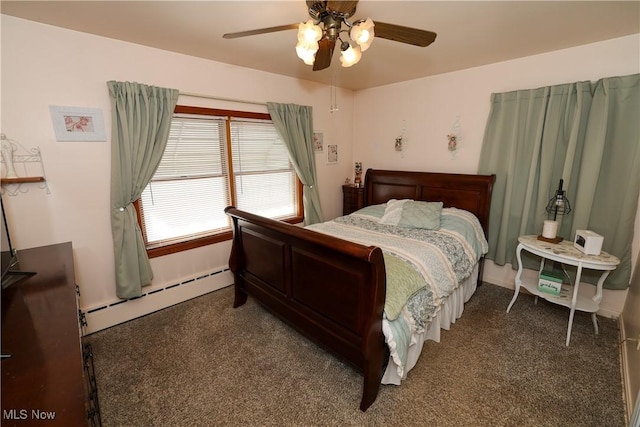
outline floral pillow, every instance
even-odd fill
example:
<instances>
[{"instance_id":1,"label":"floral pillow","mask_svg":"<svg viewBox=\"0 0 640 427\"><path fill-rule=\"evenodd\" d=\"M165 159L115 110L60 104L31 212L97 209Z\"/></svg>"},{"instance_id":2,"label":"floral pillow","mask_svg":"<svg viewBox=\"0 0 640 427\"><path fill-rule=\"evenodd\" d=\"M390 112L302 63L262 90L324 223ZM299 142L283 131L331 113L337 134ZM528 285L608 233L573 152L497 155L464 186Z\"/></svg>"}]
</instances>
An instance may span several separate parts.
<instances>
[{"instance_id":1,"label":"floral pillow","mask_svg":"<svg viewBox=\"0 0 640 427\"><path fill-rule=\"evenodd\" d=\"M387 202L384 215L380 220L382 224L393 225L410 228L418 228L432 230L436 230L440 228L440 219L443 206L443 202L432 202L416 201L408 199L399 200L393 199Z\"/></svg>"}]
</instances>

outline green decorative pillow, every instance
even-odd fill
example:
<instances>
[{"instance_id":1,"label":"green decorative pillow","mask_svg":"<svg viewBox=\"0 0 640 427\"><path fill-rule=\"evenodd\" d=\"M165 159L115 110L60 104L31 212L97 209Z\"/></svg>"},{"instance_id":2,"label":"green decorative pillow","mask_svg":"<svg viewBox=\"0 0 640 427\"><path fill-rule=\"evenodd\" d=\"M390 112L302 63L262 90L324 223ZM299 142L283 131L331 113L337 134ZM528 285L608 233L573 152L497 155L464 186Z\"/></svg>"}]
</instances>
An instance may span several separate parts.
<instances>
[{"instance_id":1,"label":"green decorative pillow","mask_svg":"<svg viewBox=\"0 0 640 427\"><path fill-rule=\"evenodd\" d=\"M407 199L403 200L398 200L392 199L387 204L384 215L379 222L384 224L393 225L410 228L418 228L432 230L436 230L440 228L440 219L443 206L443 202L431 202L415 201Z\"/></svg>"}]
</instances>

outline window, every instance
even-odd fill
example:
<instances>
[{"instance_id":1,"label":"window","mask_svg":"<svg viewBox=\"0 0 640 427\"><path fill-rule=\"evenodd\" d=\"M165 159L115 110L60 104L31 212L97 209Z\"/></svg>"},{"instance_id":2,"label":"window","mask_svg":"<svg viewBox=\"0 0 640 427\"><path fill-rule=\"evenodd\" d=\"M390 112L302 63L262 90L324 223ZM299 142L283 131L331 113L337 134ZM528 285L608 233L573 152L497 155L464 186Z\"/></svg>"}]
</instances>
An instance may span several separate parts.
<instances>
[{"instance_id":1,"label":"window","mask_svg":"<svg viewBox=\"0 0 640 427\"><path fill-rule=\"evenodd\" d=\"M177 106L172 121L167 145L159 166L137 203L139 221L149 256L153 257L231 239L231 223L223 209L229 205L260 215L293 223L302 221L302 187L289 160L288 151L267 114Z\"/></svg>"}]
</instances>

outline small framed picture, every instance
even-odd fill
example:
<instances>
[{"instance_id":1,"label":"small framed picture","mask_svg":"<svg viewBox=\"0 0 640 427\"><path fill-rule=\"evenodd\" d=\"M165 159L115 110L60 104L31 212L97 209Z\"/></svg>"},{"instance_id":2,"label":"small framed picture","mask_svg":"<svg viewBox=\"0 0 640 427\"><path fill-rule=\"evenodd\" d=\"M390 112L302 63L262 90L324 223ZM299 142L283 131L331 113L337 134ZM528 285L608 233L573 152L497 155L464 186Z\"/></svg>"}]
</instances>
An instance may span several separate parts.
<instances>
[{"instance_id":1,"label":"small framed picture","mask_svg":"<svg viewBox=\"0 0 640 427\"><path fill-rule=\"evenodd\" d=\"M106 141L106 135L104 121L101 109L79 107L49 106L53 125L57 141Z\"/></svg>"},{"instance_id":2,"label":"small framed picture","mask_svg":"<svg viewBox=\"0 0 640 427\"><path fill-rule=\"evenodd\" d=\"M327 163L330 164L334 164L338 163L338 145L327 145Z\"/></svg>"},{"instance_id":3,"label":"small framed picture","mask_svg":"<svg viewBox=\"0 0 640 427\"><path fill-rule=\"evenodd\" d=\"M323 137L323 133L319 131L315 131L313 134L313 139L314 151L317 152L322 152L324 147Z\"/></svg>"}]
</instances>

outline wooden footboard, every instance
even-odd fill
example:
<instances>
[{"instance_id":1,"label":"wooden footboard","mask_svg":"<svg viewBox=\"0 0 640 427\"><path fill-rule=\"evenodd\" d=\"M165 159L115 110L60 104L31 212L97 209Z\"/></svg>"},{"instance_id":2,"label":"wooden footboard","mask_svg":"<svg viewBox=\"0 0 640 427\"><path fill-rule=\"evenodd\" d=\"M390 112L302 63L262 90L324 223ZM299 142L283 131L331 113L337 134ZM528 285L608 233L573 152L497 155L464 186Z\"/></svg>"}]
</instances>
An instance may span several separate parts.
<instances>
[{"instance_id":1,"label":"wooden footboard","mask_svg":"<svg viewBox=\"0 0 640 427\"><path fill-rule=\"evenodd\" d=\"M367 247L228 207L225 211L233 220L233 244L229 266L235 277L235 307L242 305L250 295L308 337L349 362L364 374L363 392L360 407L363 412L375 401L389 353L382 331L382 323L386 291L385 267L381 248ZM365 205L384 203L393 198L398 199L406 198L425 201L441 201L445 207L456 207L474 213L487 233L492 186L496 176L374 170L370 168L366 173L364 195Z\"/></svg>"},{"instance_id":2,"label":"wooden footboard","mask_svg":"<svg viewBox=\"0 0 640 427\"><path fill-rule=\"evenodd\" d=\"M247 295L251 295L275 314L308 337L350 363L365 375L360 409L364 411L375 401L389 352L384 340L382 325L386 286L385 269L382 251L376 247L367 247L228 207L225 211L233 220L233 245L229 266L235 277L235 295L234 308L246 303Z\"/></svg>"}]
</instances>

